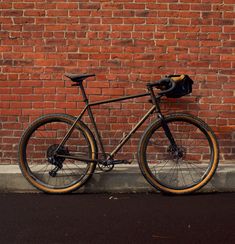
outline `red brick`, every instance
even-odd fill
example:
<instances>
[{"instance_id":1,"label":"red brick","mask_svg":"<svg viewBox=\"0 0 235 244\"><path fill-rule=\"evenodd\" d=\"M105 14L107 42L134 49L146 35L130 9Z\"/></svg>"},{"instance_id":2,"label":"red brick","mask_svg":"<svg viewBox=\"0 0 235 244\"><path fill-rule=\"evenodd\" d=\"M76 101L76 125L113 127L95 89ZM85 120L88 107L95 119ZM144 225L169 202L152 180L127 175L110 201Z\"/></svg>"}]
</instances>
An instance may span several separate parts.
<instances>
[{"instance_id":1,"label":"red brick","mask_svg":"<svg viewBox=\"0 0 235 244\"><path fill-rule=\"evenodd\" d=\"M188 4L169 4L169 10L189 10L190 9L190 5Z\"/></svg>"},{"instance_id":2,"label":"red brick","mask_svg":"<svg viewBox=\"0 0 235 244\"><path fill-rule=\"evenodd\" d=\"M34 93L37 94L55 94L55 88L36 88L38 87L34 88Z\"/></svg>"},{"instance_id":3,"label":"red brick","mask_svg":"<svg viewBox=\"0 0 235 244\"><path fill-rule=\"evenodd\" d=\"M78 4L74 2L75 3L57 3L56 6L57 9L77 9L78 8Z\"/></svg>"},{"instance_id":4,"label":"red brick","mask_svg":"<svg viewBox=\"0 0 235 244\"><path fill-rule=\"evenodd\" d=\"M12 90L11 90L13 94L31 94L32 92L32 88L20 87L18 88L12 88Z\"/></svg>"},{"instance_id":5,"label":"red brick","mask_svg":"<svg viewBox=\"0 0 235 244\"><path fill-rule=\"evenodd\" d=\"M17 24L32 24L36 21L35 20L34 18L25 18L19 17L21 18L14 18L14 23Z\"/></svg>"},{"instance_id":6,"label":"red brick","mask_svg":"<svg viewBox=\"0 0 235 244\"><path fill-rule=\"evenodd\" d=\"M228 104L232 103L230 104L235 104L235 97L225 97L223 100L224 103ZM226 109L224 110L228 110L230 109Z\"/></svg>"},{"instance_id":7,"label":"red brick","mask_svg":"<svg viewBox=\"0 0 235 244\"><path fill-rule=\"evenodd\" d=\"M3 115L9 115L13 116L11 115L18 116L22 114L22 109L13 109L15 110L9 109L0 109L0 114Z\"/></svg>"},{"instance_id":8,"label":"red brick","mask_svg":"<svg viewBox=\"0 0 235 244\"><path fill-rule=\"evenodd\" d=\"M62 16L68 16L68 10L58 10L52 9L54 10L47 10L47 16L51 16L55 17Z\"/></svg>"},{"instance_id":9,"label":"red brick","mask_svg":"<svg viewBox=\"0 0 235 244\"><path fill-rule=\"evenodd\" d=\"M100 3L79 3L79 8L82 9L92 9L95 10L93 9L97 10L100 9Z\"/></svg>"},{"instance_id":10,"label":"red brick","mask_svg":"<svg viewBox=\"0 0 235 244\"><path fill-rule=\"evenodd\" d=\"M222 5L220 0L184 0L180 1L174 0L155 0L118 1L114 2L90 0L77 2L72 0L39 1L19 0L11 2L7 1L0 3L1 11L0 21L1 25L0 67L1 71L0 78L1 119L0 128L5 128L4 133L11 131L12 140L7 133L4 142L0 136L1 157L9 156L8 160L15 163L16 148L10 146L11 141L17 143L24 127L31 121L41 114L64 112L77 115L83 107L82 97L77 88L70 88L71 82L62 75L66 72L77 73L96 73L97 76L84 83L87 88L88 98L93 101L146 92L146 83L159 79L168 73L185 73L190 75L194 80L192 96L179 99L167 99L162 105L165 111L185 111L200 116L213 127L220 139L222 159L230 159L231 147L231 129L235 122L234 113L235 108L234 93L235 61L232 53L235 46L233 1L227 0ZM105 136L105 142L110 144L108 147L111 151L117 139L109 139L115 136L115 130L120 130L120 124L128 131L131 126L127 123L136 123L139 119L151 105L147 102L148 98L144 97L130 101L103 105L94 110L101 133ZM120 155L131 157L138 143L136 137ZM83 120L90 123L87 116ZM142 128L138 134L142 134Z\"/></svg>"},{"instance_id":11,"label":"red brick","mask_svg":"<svg viewBox=\"0 0 235 244\"><path fill-rule=\"evenodd\" d=\"M33 9L34 7L34 3L14 3L13 6L13 8L18 9Z\"/></svg>"},{"instance_id":12,"label":"red brick","mask_svg":"<svg viewBox=\"0 0 235 244\"><path fill-rule=\"evenodd\" d=\"M111 89L107 88L102 88L102 94L107 95L124 95L124 89L120 88L115 88Z\"/></svg>"}]
</instances>

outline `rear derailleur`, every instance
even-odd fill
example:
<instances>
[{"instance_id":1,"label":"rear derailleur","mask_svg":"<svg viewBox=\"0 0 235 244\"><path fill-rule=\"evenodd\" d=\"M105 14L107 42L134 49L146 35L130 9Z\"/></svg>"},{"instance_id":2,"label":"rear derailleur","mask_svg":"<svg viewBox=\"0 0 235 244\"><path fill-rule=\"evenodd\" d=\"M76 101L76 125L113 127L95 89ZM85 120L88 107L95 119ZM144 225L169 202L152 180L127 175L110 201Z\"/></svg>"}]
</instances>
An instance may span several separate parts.
<instances>
[{"instance_id":1,"label":"rear derailleur","mask_svg":"<svg viewBox=\"0 0 235 244\"><path fill-rule=\"evenodd\" d=\"M51 177L56 177L58 171L63 168L63 163L65 159L66 158L56 156L55 153L59 145L55 144L49 147L47 151L47 158L49 163L55 166L55 168L48 172ZM62 154L67 154L69 153L67 148L63 147L61 147L57 152L57 153Z\"/></svg>"}]
</instances>

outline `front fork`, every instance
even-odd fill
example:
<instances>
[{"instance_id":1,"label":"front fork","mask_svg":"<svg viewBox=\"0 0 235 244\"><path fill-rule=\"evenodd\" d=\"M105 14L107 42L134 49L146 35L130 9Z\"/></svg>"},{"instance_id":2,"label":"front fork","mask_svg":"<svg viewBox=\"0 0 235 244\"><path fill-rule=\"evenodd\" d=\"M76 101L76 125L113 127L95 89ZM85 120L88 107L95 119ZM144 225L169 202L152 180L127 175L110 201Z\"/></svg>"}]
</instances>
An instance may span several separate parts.
<instances>
[{"instance_id":1,"label":"front fork","mask_svg":"<svg viewBox=\"0 0 235 244\"><path fill-rule=\"evenodd\" d=\"M165 133L165 134L169 140L171 145L171 147L174 151L178 150L178 148L175 141L173 136L167 123L164 117L161 113L162 112L158 111L158 118L159 118L163 129Z\"/></svg>"},{"instance_id":2,"label":"front fork","mask_svg":"<svg viewBox=\"0 0 235 244\"><path fill-rule=\"evenodd\" d=\"M176 151L178 151L178 148L172 134L168 125L162 113L161 112L160 107L160 103L161 95L157 96L155 94L153 90L153 87L149 85L147 85L147 87L150 93L151 98L151 102L156 106L156 111L157 115L160 120L162 127L166 135L170 142L171 148L171 150Z\"/></svg>"}]
</instances>

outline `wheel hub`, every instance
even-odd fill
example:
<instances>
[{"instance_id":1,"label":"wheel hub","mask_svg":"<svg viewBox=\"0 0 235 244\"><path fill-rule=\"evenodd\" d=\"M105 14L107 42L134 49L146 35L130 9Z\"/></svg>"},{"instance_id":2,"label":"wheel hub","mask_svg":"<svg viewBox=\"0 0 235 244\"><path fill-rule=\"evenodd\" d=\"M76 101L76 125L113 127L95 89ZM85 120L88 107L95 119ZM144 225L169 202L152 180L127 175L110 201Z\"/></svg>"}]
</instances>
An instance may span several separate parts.
<instances>
[{"instance_id":1,"label":"wheel hub","mask_svg":"<svg viewBox=\"0 0 235 244\"><path fill-rule=\"evenodd\" d=\"M167 151L169 152L173 159L179 160L179 159L183 158L186 154L186 148L185 148L181 146L177 146L177 148L176 148L171 145L170 145Z\"/></svg>"},{"instance_id":2,"label":"wheel hub","mask_svg":"<svg viewBox=\"0 0 235 244\"><path fill-rule=\"evenodd\" d=\"M57 149L59 145L57 144L53 144L55 145L52 145L48 148L47 153L47 158L49 163L53 165L58 166L60 168L62 168L62 165L65 159L66 158L55 156L55 152ZM68 154L68 149L63 146L61 147L60 147L58 151L57 152L57 153L62 154Z\"/></svg>"}]
</instances>

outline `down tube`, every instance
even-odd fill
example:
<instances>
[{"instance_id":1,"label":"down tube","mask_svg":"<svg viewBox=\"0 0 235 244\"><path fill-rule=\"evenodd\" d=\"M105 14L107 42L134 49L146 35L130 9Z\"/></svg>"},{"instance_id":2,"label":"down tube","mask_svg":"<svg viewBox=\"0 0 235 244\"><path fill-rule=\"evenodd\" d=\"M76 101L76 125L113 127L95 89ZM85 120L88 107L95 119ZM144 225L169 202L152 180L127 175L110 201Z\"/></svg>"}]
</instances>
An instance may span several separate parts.
<instances>
[{"instance_id":1,"label":"down tube","mask_svg":"<svg viewBox=\"0 0 235 244\"><path fill-rule=\"evenodd\" d=\"M157 107L154 105L144 116L135 126L124 138L111 153L110 156L113 157L122 147L136 131L144 122L150 115L155 109Z\"/></svg>"}]
</instances>

